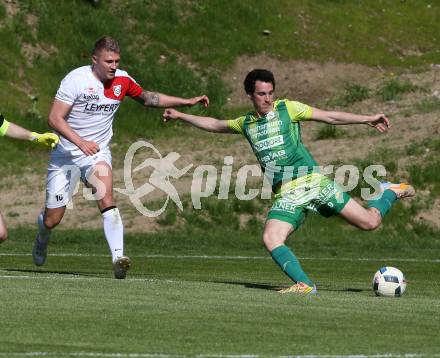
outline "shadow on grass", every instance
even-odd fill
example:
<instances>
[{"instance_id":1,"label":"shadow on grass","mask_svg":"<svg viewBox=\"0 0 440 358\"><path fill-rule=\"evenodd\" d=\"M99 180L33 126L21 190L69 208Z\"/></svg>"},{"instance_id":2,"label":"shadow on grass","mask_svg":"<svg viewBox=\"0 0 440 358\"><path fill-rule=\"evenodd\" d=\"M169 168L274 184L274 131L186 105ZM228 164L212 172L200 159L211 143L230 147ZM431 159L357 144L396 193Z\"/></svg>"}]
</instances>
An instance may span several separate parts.
<instances>
[{"instance_id":1,"label":"shadow on grass","mask_svg":"<svg viewBox=\"0 0 440 358\"><path fill-rule=\"evenodd\" d=\"M260 289L276 291L282 288L283 287L267 284L263 284L246 282L228 281L212 281L210 282L216 283L227 284L244 286L246 288L256 289Z\"/></svg>"},{"instance_id":2,"label":"shadow on grass","mask_svg":"<svg viewBox=\"0 0 440 358\"><path fill-rule=\"evenodd\" d=\"M52 270L30 269L8 268L4 268L3 271L12 272L28 273L41 274L54 274L65 275L78 276L93 277L97 277L101 278L103 277L103 273L97 272L86 272L88 273L71 271Z\"/></svg>"},{"instance_id":3,"label":"shadow on grass","mask_svg":"<svg viewBox=\"0 0 440 358\"><path fill-rule=\"evenodd\" d=\"M212 281L210 282L217 283L236 285L240 285L246 288L256 289L260 289L273 291L277 291L281 289L287 288L289 286L284 286L265 284L247 282L231 281ZM370 289L350 288L337 288L323 287L319 286L317 291L340 292L351 292L358 293L366 291L370 291Z\"/></svg>"},{"instance_id":4,"label":"shadow on grass","mask_svg":"<svg viewBox=\"0 0 440 358\"><path fill-rule=\"evenodd\" d=\"M368 291L372 291L369 289L351 288L334 288L318 286L318 291L337 292L351 292L358 293Z\"/></svg>"}]
</instances>

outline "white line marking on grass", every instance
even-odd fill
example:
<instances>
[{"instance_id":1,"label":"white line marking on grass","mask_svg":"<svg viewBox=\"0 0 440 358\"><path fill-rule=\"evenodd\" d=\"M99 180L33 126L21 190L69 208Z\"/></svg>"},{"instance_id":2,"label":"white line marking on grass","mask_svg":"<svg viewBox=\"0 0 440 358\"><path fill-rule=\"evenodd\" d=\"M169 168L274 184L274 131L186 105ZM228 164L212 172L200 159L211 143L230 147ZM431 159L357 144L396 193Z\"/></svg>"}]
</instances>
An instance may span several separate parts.
<instances>
[{"instance_id":1,"label":"white line marking on grass","mask_svg":"<svg viewBox=\"0 0 440 358\"><path fill-rule=\"evenodd\" d=\"M115 353L93 352L73 352L69 353L65 352L18 352L14 353L10 352L0 352L0 356L11 357L87 357L130 358L153 358L160 357L165 358L188 357L192 357L201 358L205 357L214 358L257 358L261 355L253 354L244 354L239 355L231 354L206 354L188 355L176 354L154 353ZM397 354L399 353L386 353L382 354L366 355L361 354L353 355L303 355L273 356L263 355L260 357L300 358L412 358L435 357L440 357L440 354L407 353Z\"/></svg>"},{"instance_id":2,"label":"white line marking on grass","mask_svg":"<svg viewBox=\"0 0 440 358\"><path fill-rule=\"evenodd\" d=\"M273 260L268 256L249 256L207 255L151 255L145 254L147 255L130 255L131 258L173 259L196 259L219 260ZM361 261L390 261L413 262L440 263L440 259L428 259L406 258L363 258L341 257L298 257L302 260L343 261L350 261L354 262ZM98 257L109 258L109 255L99 254L66 253L54 253L49 256L56 257ZM31 253L0 253L0 256L31 256Z\"/></svg>"},{"instance_id":3,"label":"white line marking on grass","mask_svg":"<svg viewBox=\"0 0 440 358\"><path fill-rule=\"evenodd\" d=\"M116 280L111 276L107 277L92 277L76 276L66 277L67 273L59 274L55 273L51 276L41 276L37 275L33 276L29 275L0 275L0 279L33 279L31 280L40 279L55 279L60 280L58 279L69 280L86 280L84 281L93 280L101 280L106 279L114 281ZM168 279L164 280L151 279L143 278L127 278L123 280L126 282L129 281L156 282L160 281L161 282L169 282L171 283L176 282ZM0 355L2 354L0 351Z\"/></svg>"},{"instance_id":4,"label":"white line marking on grass","mask_svg":"<svg viewBox=\"0 0 440 358\"><path fill-rule=\"evenodd\" d=\"M74 357L93 357L126 358L141 358L164 357L178 357L177 355L146 353L110 353L88 352L74 352L70 353L56 352L35 352L13 353L6 353L0 352L0 356L4 356L11 357L13 356L18 357L42 357L51 356L59 357L57 356ZM184 357L183 355L179 357Z\"/></svg>"}]
</instances>

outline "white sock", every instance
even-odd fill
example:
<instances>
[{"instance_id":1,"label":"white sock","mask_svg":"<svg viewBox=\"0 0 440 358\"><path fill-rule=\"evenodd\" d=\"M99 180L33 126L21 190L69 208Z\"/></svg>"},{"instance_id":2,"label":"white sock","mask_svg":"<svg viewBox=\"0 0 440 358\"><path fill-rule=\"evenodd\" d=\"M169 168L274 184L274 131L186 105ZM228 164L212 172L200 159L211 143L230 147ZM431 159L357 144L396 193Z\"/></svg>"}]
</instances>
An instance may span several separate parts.
<instances>
[{"instance_id":1,"label":"white sock","mask_svg":"<svg viewBox=\"0 0 440 358\"><path fill-rule=\"evenodd\" d=\"M38 239L41 243L48 242L50 238L51 230L46 228L44 224L44 213L42 210L39 215L37 220L38 228Z\"/></svg>"},{"instance_id":2,"label":"white sock","mask_svg":"<svg viewBox=\"0 0 440 358\"><path fill-rule=\"evenodd\" d=\"M123 226L120 214L118 209L116 207L106 211L102 214L103 220L103 225L105 236L109 246L112 256L112 261L115 262L117 258L123 256Z\"/></svg>"}]
</instances>

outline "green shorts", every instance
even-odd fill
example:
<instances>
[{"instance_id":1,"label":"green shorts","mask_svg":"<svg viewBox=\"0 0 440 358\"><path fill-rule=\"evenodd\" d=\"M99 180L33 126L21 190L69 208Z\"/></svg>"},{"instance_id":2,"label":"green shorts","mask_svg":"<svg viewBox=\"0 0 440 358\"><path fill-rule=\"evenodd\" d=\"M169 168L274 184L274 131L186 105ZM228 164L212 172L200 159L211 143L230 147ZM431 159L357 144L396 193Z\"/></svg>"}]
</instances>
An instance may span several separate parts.
<instances>
[{"instance_id":1,"label":"green shorts","mask_svg":"<svg viewBox=\"0 0 440 358\"><path fill-rule=\"evenodd\" d=\"M267 216L267 220L271 219L275 219L289 223L296 229L302 224L308 211L314 211L325 217L329 217L340 213L350 199L350 196L345 192L333 181L321 174L313 173L293 180L281 186L280 190L276 193L274 202Z\"/></svg>"}]
</instances>

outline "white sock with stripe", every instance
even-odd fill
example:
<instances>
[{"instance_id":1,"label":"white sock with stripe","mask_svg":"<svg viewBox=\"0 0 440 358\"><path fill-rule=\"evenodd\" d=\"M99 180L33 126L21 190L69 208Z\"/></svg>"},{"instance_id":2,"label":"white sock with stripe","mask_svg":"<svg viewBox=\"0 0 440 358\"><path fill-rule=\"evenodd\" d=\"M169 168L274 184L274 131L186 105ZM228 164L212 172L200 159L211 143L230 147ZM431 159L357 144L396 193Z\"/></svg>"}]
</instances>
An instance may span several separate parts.
<instances>
[{"instance_id":1,"label":"white sock with stripe","mask_svg":"<svg viewBox=\"0 0 440 358\"><path fill-rule=\"evenodd\" d=\"M102 214L103 220L103 225L105 236L109 246L112 256L112 262L123 255L123 226L121 217L119 211L117 207L110 207L103 210Z\"/></svg>"}]
</instances>

